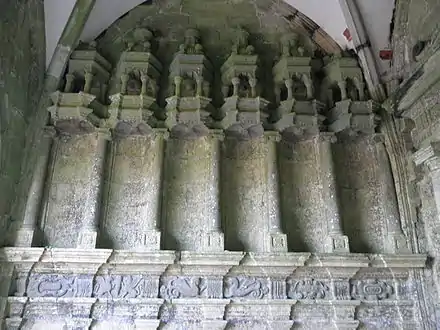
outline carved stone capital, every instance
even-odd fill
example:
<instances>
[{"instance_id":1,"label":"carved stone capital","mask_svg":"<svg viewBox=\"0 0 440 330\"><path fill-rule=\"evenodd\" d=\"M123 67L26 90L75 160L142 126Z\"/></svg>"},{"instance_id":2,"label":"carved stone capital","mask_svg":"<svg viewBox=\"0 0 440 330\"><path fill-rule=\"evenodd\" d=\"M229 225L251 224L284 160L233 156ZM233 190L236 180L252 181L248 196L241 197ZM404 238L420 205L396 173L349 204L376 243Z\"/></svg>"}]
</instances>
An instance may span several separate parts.
<instances>
[{"instance_id":1,"label":"carved stone capital","mask_svg":"<svg viewBox=\"0 0 440 330\"><path fill-rule=\"evenodd\" d=\"M356 143L362 141L367 141L372 144L383 143L385 142L385 138L382 134L376 133L369 134L358 131L352 130L353 129L349 129L336 133L337 141L337 142L344 143Z\"/></svg>"},{"instance_id":2,"label":"carved stone capital","mask_svg":"<svg viewBox=\"0 0 440 330\"><path fill-rule=\"evenodd\" d=\"M440 140L435 142L431 142L429 146L422 148L413 154L413 160L416 166L425 165L427 170L431 173L436 172L440 167Z\"/></svg>"},{"instance_id":3,"label":"carved stone capital","mask_svg":"<svg viewBox=\"0 0 440 330\"><path fill-rule=\"evenodd\" d=\"M281 138L283 142L290 143L295 143L299 142L317 140L320 142L324 142L335 143L337 139L335 134L331 132L322 132L313 130L309 130L303 129L299 127L292 126L284 130L281 134Z\"/></svg>"},{"instance_id":4,"label":"carved stone capital","mask_svg":"<svg viewBox=\"0 0 440 330\"><path fill-rule=\"evenodd\" d=\"M179 139L192 140L204 137L209 135L209 130L206 126L202 124L198 125L190 126L183 124L178 124L172 128L170 132L170 138Z\"/></svg>"},{"instance_id":5,"label":"carved stone capital","mask_svg":"<svg viewBox=\"0 0 440 330\"><path fill-rule=\"evenodd\" d=\"M235 124L231 126L225 131L226 138L234 138L238 140L249 140L258 139L264 136L264 129L262 125L261 124L255 125L253 125L247 128L240 124Z\"/></svg>"},{"instance_id":6,"label":"carved stone capital","mask_svg":"<svg viewBox=\"0 0 440 330\"><path fill-rule=\"evenodd\" d=\"M149 136L153 134L153 130L149 125L145 123L141 123L135 126L135 125L129 122L121 121L116 124L116 125L114 129L112 130L112 134L115 139L120 139L125 138L129 136L136 135L145 136Z\"/></svg>"}]
</instances>

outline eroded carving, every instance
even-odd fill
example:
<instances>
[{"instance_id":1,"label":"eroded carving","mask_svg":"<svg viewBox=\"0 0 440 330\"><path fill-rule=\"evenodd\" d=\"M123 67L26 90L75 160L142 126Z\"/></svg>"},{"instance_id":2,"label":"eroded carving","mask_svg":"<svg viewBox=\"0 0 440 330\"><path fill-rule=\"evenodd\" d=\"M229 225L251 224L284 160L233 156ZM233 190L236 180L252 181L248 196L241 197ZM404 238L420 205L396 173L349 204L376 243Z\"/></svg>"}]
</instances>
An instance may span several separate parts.
<instances>
[{"instance_id":1,"label":"eroded carving","mask_svg":"<svg viewBox=\"0 0 440 330\"><path fill-rule=\"evenodd\" d=\"M249 44L249 38L250 34L245 30L243 28L239 28L235 33L236 34L235 41L232 47L232 54L245 55L253 55L255 50L253 46Z\"/></svg>"},{"instance_id":2,"label":"eroded carving","mask_svg":"<svg viewBox=\"0 0 440 330\"><path fill-rule=\"evenodd\" d=\"M262 299L267 297L269 293L269 288L268 281L260 278L244 276L240 276L232 277L229 276L224 278L224 298L233 298L238 297L243 298L258 299Z\"/></svg>"},{"instance_id":3,"label":"eroded carving","mask_svg":"<svg viewBox=\"0 0 440 330\"><path fill-rule=\"evenodd\" d=\"M330 289L328 285L322 281L311 279L297 280L290 278L287 281L287 297L291 299L309 299L314 300L319 299L323 299L327 298L330 293Z\"/></svg>"},{"instance_id":4,"label":"eroded carving","mask_svg":"<svg viewBox=\"0 0 440 330\"><path fill-rule=\"evenodd\" d=\"M179 46L179 54L202 54L203 52L203 47L200 43L200 34L198 30L196 29L188 29L185 33L184 39L184 43Z\"/></svg>"},{"instance_id":5,"label":"eroded carving","mask_svg":"<svg viewBox=\"0 0 440 330\"><path fill-rule=\"evenodd\" d=\"M102 275L95 278L93 290L93 296L99 298L146 298L155 297L156 294L153 290L153 284L151 278L141 275Z\"/></svg>"},{"instance_id":6,"label":"eroded carving","mask_svg":"<svg viewBox=\"0 0 440 330\"><path fill-rule=\"evenodd\" d=\"M75 275L47 274L35 274L30 277L27 289L27 296L32 297L52 297L56 298L81 297L89 297L92 291L91 278Z\"/></svg>"},{"instance_id":7,"label":"eroded carving","mask_svg":"<svg viewBox=\"0 0 440 330\"><path fill-rule=\"evenodd\" d=\"M175 276L171 277L163 278L160 290L160 296L165 299L188 298L194 298L198 297L203 298L207 298L207 279L200 277L188 277Z\"/></svg>"},{"instance_id":8,"label":"eroded carving","mask_svg":"<svg viewBox=\"0 0 440 330\"><path fill-rule=\"evenodd\" d=\"M373 279L367 280L356 280L351 282L351 295L353 299L362 300L372 301L377 300L384 300L392 298L394 294L394 290L393 286L383 280Z\"/></svg>"},{"instance_id":9,"label":"eroded carving","mask_svg":"<svg viewBox=\"0 0 440 330\"><path fill-rule=\"evenodd\" d=\"M149 52L151 49L151 45L150 40L152 39L153 35L151 31L147 28L139 27L133 30L129 35L126 40L127 47L127 51L140 52Z\"/></svg>"}]
</instances>

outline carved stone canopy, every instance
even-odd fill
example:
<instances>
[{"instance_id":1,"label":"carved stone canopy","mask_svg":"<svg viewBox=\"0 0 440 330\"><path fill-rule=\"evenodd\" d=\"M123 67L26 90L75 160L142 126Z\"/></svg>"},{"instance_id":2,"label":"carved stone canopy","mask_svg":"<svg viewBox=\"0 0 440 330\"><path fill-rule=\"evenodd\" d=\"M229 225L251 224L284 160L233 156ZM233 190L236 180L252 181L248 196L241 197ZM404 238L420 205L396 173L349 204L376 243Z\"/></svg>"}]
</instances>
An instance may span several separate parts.
<instances>
[{"instance_id":1,"label":"carved stone canopy","mask_svg":"<svg viewBox=\"0 0 440 330\"><path fill-rule=\"evenodd\" d=\"M184 39L184 43L179 46L179 50L178 53L181 54L203 54L203 47L200 42L200 33L197 29L191 28L187 30L186 29Z\"/></svg>"},{"instance_id":2,"label":"carved stone canopy","mask_svg":"<svg viewBox=\"0 0 440 330\"><path fill-rule=\"evenodd\" d=\"M107 91L107 85L110 78L111 64L99 54L94 47L89 45L90 46L83 50L80 49L73 52L69 61L69 68L66 77L66 82L64 90L65 93L75 93L82 92L94 95L100 102L104 103L105 98Z\"/></svg>"},{"instance_id":3,"label":"carved stone canopy","mask_svg":"<svg viewBox=\"0 0 440 330\"><path fill-rule=\"evenodd\" d=\"M127 48L126 51L135 52L150 52L151 48L151 42L150 42L153 37L153 33L147 28L138 27L133 30L126 39Z\"/></svg>"},{"instance_id":4,"label":"carved stone canopy","mask_svg":"<svg viewBox=\"0 0 440 330\"><path fill-rule=\"evenodd\" d=\"M221 68L221 73L223 88L223 96L258 97L256 88L257 84L258 55L254 54L254 47L249 44L249 33L245 30L240 28L236 32L236 37L231 54ZM232 93L228 92L231 88L232 87L233 91ZM251 92L247 92L248 88Z\"/></svg>"}]
</instances>

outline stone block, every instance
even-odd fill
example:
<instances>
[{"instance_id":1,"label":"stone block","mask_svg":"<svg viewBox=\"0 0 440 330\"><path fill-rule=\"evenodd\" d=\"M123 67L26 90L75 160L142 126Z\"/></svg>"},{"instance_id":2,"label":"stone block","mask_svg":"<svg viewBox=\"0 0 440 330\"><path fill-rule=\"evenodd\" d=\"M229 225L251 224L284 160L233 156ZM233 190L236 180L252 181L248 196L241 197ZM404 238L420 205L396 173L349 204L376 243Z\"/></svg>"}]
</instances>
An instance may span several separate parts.
<instances>
[{"instance_id":1,"label":"stone block","mask_svg":"<svg viewBox=\"0 0 440 330\"><path fill-rule=\"evenodd\" d=\"M226 329L290 329L293 323L290 319L291 308L295 301L287 300L257 300L245 301L233 299L226 307L225 314L225 319L228 321Z\"/></svg>"},{"instance_id":2,"label":"stone block","mask_svg":"<svg viewBox=\"0 0 440 330\"><path fill-rule=\"evenodd\" d=\"M347 236L343 235L333 235L327 239L329 240L329 241L327 245L329 246L329 250L333 253L340 253L349 252L349 241Z\"/></svg>"}]
</instances>

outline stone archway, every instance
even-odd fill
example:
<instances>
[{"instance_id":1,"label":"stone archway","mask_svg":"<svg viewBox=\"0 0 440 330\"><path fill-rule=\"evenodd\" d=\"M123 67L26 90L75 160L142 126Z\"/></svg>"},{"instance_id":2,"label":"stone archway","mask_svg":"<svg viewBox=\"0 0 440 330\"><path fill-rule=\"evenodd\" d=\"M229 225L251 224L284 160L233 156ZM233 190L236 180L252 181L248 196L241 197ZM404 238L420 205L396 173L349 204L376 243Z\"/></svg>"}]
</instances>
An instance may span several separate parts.
<instances>
[{"instance_id":1,"label":"stone archway","mask_svg":"<svg viewBox=\"0 0 440 330\"><path fill-rule=\"evenodd\" d=\"M52 95L50 126L56 128L42 201L44 212L33 224L30 242L26 248L7 248L4 252L11 283L7 299L7 324L28 324L32 330L47 325L104 329L119 327L136 328L172 328L264 329L370 327L386 323L398 327L416 326L418 322L414 297L404 289L412 283L412 269L424 267L425 256L408 254L400 227L392 181L382 137L376 133L375 102L348 99L345 85L346 77L363 77L355 59L327 53L325 46L307 37L305 26L293 26L275 13L263 25L251 4L241 3L233 13L223 1L212 1L209 6L201 6L199 1L186 1L186 7L177 13L153 6L140 6L119 20L92 44L78 46L70 58L63 89ZM320 89L337 84L342 98L327 108ZM295 99L294 82L300 76L308 97ZM277 102L275 85L285 84L288 97ZM79 92L68 87L72 76L85 81ZM300 36L296 43L282 37L293 32ZM136 73L136 88L129 85L132 73ZM247 82L246 93L240 93L243 77Z\"/></svg>"}]
</instances>

